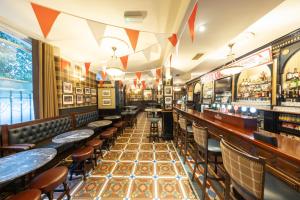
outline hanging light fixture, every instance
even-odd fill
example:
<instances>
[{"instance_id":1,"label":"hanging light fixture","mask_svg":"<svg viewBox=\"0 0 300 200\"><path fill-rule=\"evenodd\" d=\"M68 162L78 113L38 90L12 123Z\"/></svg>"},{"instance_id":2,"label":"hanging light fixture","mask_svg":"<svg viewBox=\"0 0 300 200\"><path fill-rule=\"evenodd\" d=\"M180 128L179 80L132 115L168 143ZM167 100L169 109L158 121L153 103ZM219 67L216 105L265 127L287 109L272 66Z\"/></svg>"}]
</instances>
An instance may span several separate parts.
<instances>
[{"instance_id":1,"label":"hanging light fixture","mask_svg":"<svg viewBox=\"0 0 300 200\"><path fill-rule=\"evenodd\" d=\"M230 52L228 56L226 57L230 58L231 62L232 63L228 65L223 67L220 71L224 76L228 76L240 73L242 71L243 67L244 66L235 65L234 63L236 62L235 58L235 54L233 53L233 49L234 43L232 43L227 46L230 48Z\"/></svg>"},{"instance_id":2,"label":"hanging light fixture","mask_svg":"<svg viewBox=\"0 0 300 200\"><path fill-rule=\"evenodd\" d=\"M124 75L124 71L123 71L121 66L119 65L119 61L116 55L116 52L117 48L116 47L112 47L113 53L111 60L109 60L109 61L106 68L106 72L109 76L113 77L114 80L117 80L119 77L119 79Z\"/></svg>"}]
</instances>

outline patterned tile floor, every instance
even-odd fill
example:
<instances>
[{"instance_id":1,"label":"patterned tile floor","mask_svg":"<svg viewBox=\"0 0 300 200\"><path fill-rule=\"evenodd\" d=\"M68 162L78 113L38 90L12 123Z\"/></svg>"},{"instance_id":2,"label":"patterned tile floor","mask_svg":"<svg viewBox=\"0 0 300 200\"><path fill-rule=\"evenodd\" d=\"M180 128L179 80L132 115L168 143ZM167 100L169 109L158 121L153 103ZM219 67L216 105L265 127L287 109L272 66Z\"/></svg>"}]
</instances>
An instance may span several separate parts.
<instances>
[{"instance_id":1,"label":"patterned tile floor","mask_svg":"<svg viewBox=\"0 0 300 200\"><path fill-rule=\"evenodd\" d=\"M78 183L71 191L72 199L105 199L109 200L126 199L157 199L161 200L168 199L197 199L197 195L194 192L190 183L188 175L172 143L166 142L149 143L148 139L150 123L147 119L145 113L141 113L138 118L138 122L136 128L132 129L127 128L122 136L117 139L116 143L109 152L105 153L104 158L98 161L98 165L95 170L91 171L89 176L86 181Z\"/></svg>"}]
</instances>

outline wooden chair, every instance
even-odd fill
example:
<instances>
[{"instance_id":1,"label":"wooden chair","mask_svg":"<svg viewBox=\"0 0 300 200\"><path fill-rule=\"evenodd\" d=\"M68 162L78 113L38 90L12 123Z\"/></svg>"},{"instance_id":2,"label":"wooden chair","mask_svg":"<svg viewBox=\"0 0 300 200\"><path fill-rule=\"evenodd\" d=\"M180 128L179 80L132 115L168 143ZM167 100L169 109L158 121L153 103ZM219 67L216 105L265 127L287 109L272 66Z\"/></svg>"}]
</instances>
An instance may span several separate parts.
<instances>
[{"instance_id":1,"label":"wooden chair","mask_svg":"<svg viewBox=\"0 0 300 200\"><path fill-rule=\"evenodd\" d=\"M193 142L193 133L192 128L191 126L187 124L187 120L184 117L180 116L179 119L180 130L181 146L180 152L181 154L184 150L184 163L186 162L187 152L189 143Z\"/></svg>"}]
</instances>

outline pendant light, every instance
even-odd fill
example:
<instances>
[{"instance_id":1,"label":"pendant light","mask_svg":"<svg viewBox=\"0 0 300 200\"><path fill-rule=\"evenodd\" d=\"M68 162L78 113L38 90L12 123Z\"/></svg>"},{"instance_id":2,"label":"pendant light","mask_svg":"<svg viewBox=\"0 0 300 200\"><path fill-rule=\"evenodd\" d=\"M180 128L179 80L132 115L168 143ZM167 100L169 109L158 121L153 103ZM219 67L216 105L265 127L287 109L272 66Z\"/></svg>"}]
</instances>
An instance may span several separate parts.
<instances>
[{"instance_id":1,"label":"pendant light","mask_svg":"<svg viewBox=\"0 0 300 200\"><path fill-rule=\"evenodd\" d=\"M224 68L221 68L220 72L225 76L229 76L240 73L242 71L243 67L244 66L236 65L235 66L236 61L235 58L235 54L233 53L233 49L234 43L229 44L228 46L230 49L229 55L226 57L230 58L231 62L232 63L228 65L223 67Z\"/></svg>"},{"instance_id":2,"label":"pendant light","mask_svg":"<svg viewBox=\"0 0 300 200\"><path fill-rule=\"evenodd\" d=\"M111 60L109 60L108 64L107 62L106 72L109 76L113 77L114 80L117 80L118 78L120 79L124 74L124 70L123 72L121 65L120 67L119 61L116 55L116 51L117 49L116 47L112 47L113 53Z\"/></svg>"}]
</instances>

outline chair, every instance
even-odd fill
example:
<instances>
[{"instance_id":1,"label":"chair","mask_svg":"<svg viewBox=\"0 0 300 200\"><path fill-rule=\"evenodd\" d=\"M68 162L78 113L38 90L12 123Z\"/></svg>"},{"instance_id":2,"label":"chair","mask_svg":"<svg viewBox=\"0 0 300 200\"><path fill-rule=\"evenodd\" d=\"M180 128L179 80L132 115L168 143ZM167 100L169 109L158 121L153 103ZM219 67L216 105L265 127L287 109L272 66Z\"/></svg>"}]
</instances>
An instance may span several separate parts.
<instances>
[{"instance_id":1,"label":"chair","mask_svg":"<svg viewBox=\"0 0 300 200\"><path fill-rule=\"evenodd\" d=\"M29 188L34 189L39 189L42 193L46 194L49 199L49 200L53 200L53 193L56 192L64 192L56 199L62 199L66 194L69 200L70 198L70 190L68 186L66 181L68 173L68 168L64 166L60 166L58 167L52 168L42 173L36 177L32 180L29 186ZM57 190L56 188L62 184L64 186L64 190Z\"/></svg>"},{"instance_id":2,"label":"chair","mask_svg":"<svg viewBox=\"0 0 300 200\"><path fill-rule=\"evenodd\" d=\"M150 132L149 139L150 143L152 141L150 140L155 141L156 139L159 140L159 123L160 119L158 118L150 118Z\"/></svg>"},{"instance_id":3,"label":"chair","mask_svg":"<svg viewBox=\"0 0 300 200\"><path fill-rule=\"evenodd\" d=\"M191 126L187 124L187 120L184 117L180 116L179 119L180 133L181 141L180 154L182 154L183 150L183 146L184 148L184 164L186 161L186 159L188 147L189 143L193 142L193 131Z\"/></svg>"},{"instance_id":4,"label":"chair","mask_svg":"<svg viewBox=\"0 0 300 200\"><path fill-rule=\"evenodd\" d=\"M173 117L174 131L173 129L174 133L174 141L177 148L178 146L178 141L179 133L178 135L179 129L179 120L178 122L179 118L179 116L174 110L172 113Z\"/></svg>"},{"instance_id":5,"label":"chair","mask_svg":"<svg viewBox=\"0 0 300 200\"><path fill-rule=\"evenodd\" d=\"M234 147L230 144L222 139L220 143L223 160L224 165L226 173L225 190L225 200L229 200L231 195L234 199L237 194L239 199L241 197L248 200L252 200L256 199L261 200L272 200L276 199L285 200L300 199L300 193L289 186L277 178L270 174L265 172L265 159L260 157L255 157L249 154ZM232 190L230 192L230 186L232 186Z\"/></svg>"},{"instance_id":6,"label":"chair","mask_svg":"<svg viewBox=\"0 0 300 200\"><path fill-rule=\"evenodd\" d=\"M221 155L220 143L216 140L211 138L208 138L208 130L206 127L202 127L195 124L197 123L193 123L192 127L193 131L194 139L196 143L195 148L195 159L196 157L194 168L192 180L194 180L195 175L197 167L198 167L200 163L204 165L204 169L202 191L202 199L205 199L206 187L206 182L207 178L209 178L215 180L222 180L222 178L212 177L213 176L208 176L208 164L210 163L214 163L215 171L216 175L217 173L217 164L221 164L223 162L218 162L218 156L222 156ZM209 159L209 155L213 155L215 159L213 161ZM200 152L204 157L205 158L201 158Z\"/></svg>"},{"instance_id":7,"label":"chair","mask_svg":"<svg viewBox=\"0 0 300 200\"><path fill-rule=\"evenodd\" d=\"M7 200L40 200L41 198L41 191L37 189L30 189L20 192L17 194L9 197Z\"/></svg>"}]
</instances>

